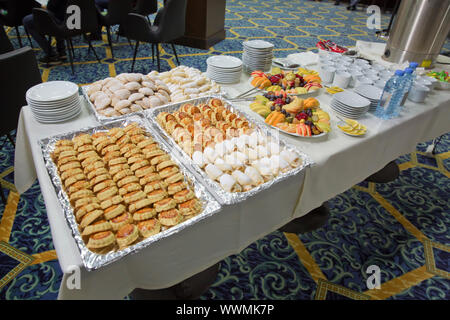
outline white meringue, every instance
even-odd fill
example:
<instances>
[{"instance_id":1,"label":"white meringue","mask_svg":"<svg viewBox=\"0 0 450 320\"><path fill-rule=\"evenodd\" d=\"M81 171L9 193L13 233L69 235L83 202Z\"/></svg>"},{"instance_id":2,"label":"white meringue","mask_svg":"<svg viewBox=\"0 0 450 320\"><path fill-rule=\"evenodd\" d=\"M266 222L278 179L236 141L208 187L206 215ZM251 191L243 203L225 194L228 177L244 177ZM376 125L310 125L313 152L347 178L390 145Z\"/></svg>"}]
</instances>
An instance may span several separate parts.
<instances>
[{"instance_id":1,"label":"white meringue","mask_svg":"<svg viewBox=\"0 0 450 320\"><path fill-rule=\"evenodd\" d=\"M209 177L213 180L215 180L220 177L223 173L218 167L213 164L209 164L205 167L205 171Z\"/></svg>"}]
</instances>

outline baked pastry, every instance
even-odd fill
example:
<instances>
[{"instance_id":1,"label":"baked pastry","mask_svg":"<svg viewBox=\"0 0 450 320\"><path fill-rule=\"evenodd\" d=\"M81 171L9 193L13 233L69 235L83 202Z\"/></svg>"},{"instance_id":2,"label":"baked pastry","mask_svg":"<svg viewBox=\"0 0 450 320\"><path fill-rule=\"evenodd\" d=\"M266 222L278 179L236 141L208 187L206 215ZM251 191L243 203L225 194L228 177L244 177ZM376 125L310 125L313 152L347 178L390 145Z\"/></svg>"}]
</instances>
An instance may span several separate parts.
<instances>
[{"instance_id":1,"label":"baked pastry","mask_svg":"<svg viewBox=\"0 0 450 320\"><path fill-rule=\"evenodd\" d=\"M112 228L109 222L105 220L100 220L88 226L83 230L82 235L83 236L87 236L96 233L100 232L105 231L111 230Z\"/></svg>"},{"instance_id":2,"label":"baked pastry","mask_svg":"<svg viewBox=\"0 0 450 320\"><path fill-rule=\"evenodd\" d=\"M139 235L138 229L137 229L136 225L132 224L126 224L119 229L116 234L116 240L118 244L120 249L122 249L130 245L138 239Z\"/></svg>"},{"instance_id":3,"label":"baked pastry","mask_svg":"<svg viewBox=\"0 0 450 320\"><path fill-rule=\"evenodd\" d=\"M178 192L173 195L173 199L178 203L180 203L185 202L194 198L195 196L195 195L192 191L188 189L184 189L184 190Z\"/></svg>"},{"instance_id":4,"label":"baked pastry","mask_svg":"<svg viewBox=\"0 0 450 320\"><path fill-rule=\"evenodd\" d=\"M114 244L115 243L115 239L114 234L110 231L103 231L94 234L89 237L89 242L88 240L87 248L92 249L100 249L108 247Z\"/></svg>"},{"instance_id":5,"label":"baked pastry","mask_svg":"<svg viewBox=\"0 0 450 320\"><path fill-rule=\"evenodd\" d=\"M176 225L182 222L183 218L179 211L176 209L171 209L169 210L160 212L158 215L158 219L162 226L171 227Z\"/></svg>"},{"instance_id":6,"label":"baked pastry","mask_svg":"<svg viewBox=\"0 0 450 320\"><path fill-rule=\"evenodd\" d=\"M110 220L124 213L126 209L124 205L120 204L115 204L117 205L112 205L112 206L105 209L104 212L104 217L108 220Z\"/></svg>"},{"instance_id":7,"label":"baked pastry","mask_svg":"<svg viewBox=\"0 0 450 320\"><path fill-rule=\"evenodd\" d=\"M156 214L156 210L153 208L142 208L144 209L137 210L133 215L133 220L136 221L140 221L147 220L154 217Z\"/></svg>"},{"instance_id":8,"label":"baked pastry","mask_svg":"<svg viewBox=\"0 0 450 320\"><path fill-rule=\"evenodd\" d=\"M201 211L202 206L200 202L196 199L192 199L185 202L179 204L178 207L179 212L184 216L189 216L197 214L200 210Z\"/></svg>"},{"instance_id":9,"label":"baked pastry","mask_svg":"<svg viewBox=\"0 0 450 320\"><path fill-rule=\"evenodd\" d=\"M110 223L113 230L116 231L126 224L132 223L133 220L131 214L127 212L124 213L110 220Z\"/></svg>"},{"instance_id":10,"label":"baked pastry","mask_svg":"<svg viewBox=\"0 0 450 320\"><path fill-rule=\"evenodd\" d=\"M167 187L167 191L169 195L172 195L188 187L184 181L180 181L172 184L171 184Z\"/></svg>"},{"instance_id":11,"label":"baked pastry","mask_svg":"<svg viewBox=\"0 0 450 320\"><path fill-rule=\"evenodd\" d=\"M154 207L157 212L160 212L168 210L175 208L177 204L175 200L172 198L165 198L165 199L158 201L153 204Z\"/></svg>"},{"instance_id":12,"label":"baked pastry","mask_svg":"<svg viewBox=\"0 0 450 320\"><path fill-rule=\"evenodd\" d=\"M161 226L160 222L156 219L148 219L150 220L140 221L137 225L140 234L143 238L147 238L160 232Z\"/></svg>"}]
</instances>

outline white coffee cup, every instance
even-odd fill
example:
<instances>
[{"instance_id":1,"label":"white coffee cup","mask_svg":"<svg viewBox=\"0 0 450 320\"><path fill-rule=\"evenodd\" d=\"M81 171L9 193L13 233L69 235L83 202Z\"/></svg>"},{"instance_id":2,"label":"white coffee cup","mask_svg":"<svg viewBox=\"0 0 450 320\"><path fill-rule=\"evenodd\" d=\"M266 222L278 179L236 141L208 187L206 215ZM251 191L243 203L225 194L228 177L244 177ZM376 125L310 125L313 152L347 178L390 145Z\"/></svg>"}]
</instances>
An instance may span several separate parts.
<instances>
[{"instance_id":1,"label":"white coffee cup","mask_svg":"<svg viewBox=\"0 0 450 320\"><path fill-rule=\"evenodd\" d=\"M370 79L364 76L359 76L358 78L357 76L355 83L355 87L357 87L361 85L373 85L373 81Z\"/></svg>"},{"instance_id":2,"label":"white coffee cup","mask_svg":"<svg viewBox=\"0 0 450 320\"><path fill-rule=\"evenodd\" d=\"M419 84L415 84L411 89L408 96L408 100L410 100L414 102L419 103L423 102L430 91L430 89L426 86Z\"/></svg>"},{"instance_id":3,"label":"white coffee cup","mask_svg":"<svg viewBox=\"0 0 450 320\"><path fill-rule=\"evenodd\" d=\"M387 82L387 80L379 79L381 80L376 81L374 85L379 88L384 89L385 86Z\"/></svg>"},{"instance_id":4,"label":"white coffee cup","mask_svg":"<svg viewBox=\"0 0 450 320\"><path fill-rule=\"evenodd\" d=\"M321 67L321 71L320 75L322 80L326 83L332 83L335 75L336 70L335 68L331 66L326 65Z\"/></svg>"},{"instance_id":5,"label":"white coffee cup","mask_svg":"<svg viewBox=\"0 0 450 320\"><path fill-rule=\"evenodd\" d=\"M334 78L333 85L341 88L344 89L348 87L351 79L351 74L347 72L337 71Z\"/></svg>"},{"instance_id":6,"label":"white coffee cup","mask_svg":"<svg viewBox=\"0 0 450 320\"><path fill-rule=\"evenodd\" d=\"M419 78L418 77L418 82L427 86L431 90L432 90L437 86L438 82L438 80L434 78L427 76L423 76ZM431 85L428 84L431 83Z\"/></svg>"},{"instance_id":7,"label":"white coffee cup","mask_svg":"<svg viewBox=\"0 0 450 320\"><path fill-rule=\"evenodd\" d=\"M348 72L351 74L352 78L350 82L349 87L355 87L356 82L357 78L363 76L363 75L360 71L356 70L355 70Z\"/></svg>"},{"instance_id":8,"label":"white coffee cup","mask_svg":"<svg viewBox=\"0 0 450 320\"><path fill-rule=\"evenodd\" d=\"M430 81L424 78L417 78L415 82L415 84L419 84L427 87L431 90L432 90L433 83Z\"/></svg>"}]
</instances>

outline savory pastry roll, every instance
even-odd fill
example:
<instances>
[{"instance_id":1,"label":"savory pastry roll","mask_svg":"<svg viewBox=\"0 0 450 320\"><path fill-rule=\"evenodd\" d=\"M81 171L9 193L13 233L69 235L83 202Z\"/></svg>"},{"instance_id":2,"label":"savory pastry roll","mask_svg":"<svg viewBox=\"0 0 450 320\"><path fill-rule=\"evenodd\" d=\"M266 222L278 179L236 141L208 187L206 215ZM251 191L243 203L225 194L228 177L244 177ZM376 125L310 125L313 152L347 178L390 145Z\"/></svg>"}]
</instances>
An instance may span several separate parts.
<instances>
[{"instance_id":1,"label":"savory pastry roll","mask_svg":"<svg viewBox=\"0 0 450 320\"><path fill-rule=\"evenodd\" d=\"M133 222L131 214L127 212L124 213L110 220L110 223L113 230L116 231L125 225Z\"/></svg>"},{"instance_id":2,"label":"savory pastry roll","mask_svg":"<svg viewBox=\"0 0 450 320\"><path fill-rule=\"evenodd\" d=\"M74 205L75 209L76 210L87 204L92 203L100 203L99 199L97 197L93 196L88 196L90 197L85 197L75 201Z\"/></svg>"},{"instance_id":3,"label":"savory pastry roll","mask_svg":"<svg viewBox=\"0 0 450 320\"><path fill-rule=\"evenodd\" d=\"M77 221L79 222L83 216L87 214L89 212L93 211L97 209L100 209L100 205L98 203L92 202L94 203L89 203L82 206L76 210L75 211L75 216Z\"/></svg>"},{"instance_id":4,"label":"savory pastry roll","mask_svg":"<svg viewBox=\"0 0 450 320\"><path fill-rule=\"evenodd\" d=\"M148 207L136 211L133 215L133 220L136 221L140 221L147 220L154 217L156 214L156 210L153 208L148 208Z\"/></svg>"},{"instance_id":5,"label":"savory pastry roll","mask_svg":"<svg viewBox=\"0 0 450 320\"><path fill-rule=\"evenodd\" d=\"M178 203L180 203L185 202L194 198L195 196L194 192L188 189L184 189L184 190L178 192L173 195L173 199Z\"/></svg>"},{"instance_id":6,"label":"savory pastry roll","mask_svg":"<svg viewBox=\"0 0 450 320\"><path fill-rule=\"evenodd\" d=\"M107 231L112 229L111 225L108 221L104 220L100 220L88 226L83 230L82 235L83 236L87 236L96 233L104 231Z\"/></svg>"},{"instance_id":7,"label":"savory pastry roll","mask_svg":"<svg viewBox=\"0 0 450 320\"><path fill-rule=\"evenodd\" d=\"M164 182L168 185L179 181L183 181L184 179L183 173L179 172L169 177L164 179Z\"/></svg>"},{"instance_id":8,"label":"savory pastry roll","mask_svg":"<svg viewBox=\"0 0 450 320\"><path fill-rule=\"evenodd\" d=\"M179 204L178 207L179 212L184 216L188 216L193 215L201 211L202 206L199 200L197 199L192 199L185 202Z\"/></svg>"},{"instance_id":9,"label":"savory pastry roll","mask_svg":"<svg viewBox=\"0 0 450 320\"><path fill-rule=\"evenodd\" d=\"M118 244L120 249L122 249L130 245L135 242L138 238L139 237L139 233L137 228L136 225L132 224L126 224L119 229L116 234L116 240Z\"/></svg>"},{"instance_id":10,"label":"savory pastry roll","mask_svg":"<svg viewBox=\"0 0 450 320\"><path fill-rule=\"evenodd\" d=\"M90 188L89 187L89 183L88 182L84 180L80 180L71 185L67 190L69 195L71 196L75 196L74 193L76 193L79 191ZM85 196L87 194L85 194L81 196Z\"/></svg>"},{"instance_id":11,"label":"savory pastry roll","mask_svg":"<svg viewBox=\"0 0 450 320\"><path fill-rule=\"evenodd\" d=\"M185 182L184 181L181 181L171 184L167 187L167 191L169 195L172 195L178 192L187 188L187 186Z\"/></svg>"},{"instance_id":12,"label":"savory pastry roll","mask_svg":"<svg viewBox=\"0 0 450 320\"><path fill-rule=\"evenodd\" d=\"M87 248L92 249L100 249L111 246L115 243L115 239L114 234L110 231L103 231L91 235L89 238L88 245L87 243Z\"/></svg>"},{"instance_id":13,"label":"savory pastry roll","mask_svg":"<svg viewBox=\"0 0 450 320\"><path fill-rule=\"evenodd\" d=\"M117 185L120 189L121 188L126 185L131 183L135 183L139 182L139 180L136 176L132 175L128 175L130 176L127 176L118 181L117 180Z\"/></svg>"},{"instance_id":14,"label":"savory pastry roll","mask_svg":"<svg viewBox=\"0 0 450 320\"><path fill-rule=\"evenodd\" d=\"M175 208L177 204L175 200L172 198L166 198L164 199L154 203L153 205L156 211L159 212L165 211L168 210Z\"/></svg>"},{"instance_id":15,"label":"savory pastry roll","mask_svg":"<svg viewBox=\"0 0 450 320\"><path fill-rule=\"evenodd\" d=\"M124 205L120 204L116 204L104 210L104 217L108 220L110 220L124 213L126 209Z\"/></svg>"},{"instance_id":16,"label":"savory pastry roll","mask_svg":"<svg viewBox=\"0 0 450 320\"><path fill-rule=\"evenodd\" d=\"M69 198L72 203L80 199L87 197L93 196L93 192L91 190L87 189L82 189L80 190L75 192L69 196Z\"/></svg>"},{"instance_id":17,"label":"savory pastry roll","mask_svg":"<svg viewBox=\"0 0 450 320\"><path fill-rule=\"evenodd\" d=\"M140 190L136 190L138 191L133 191L124 195L123 196L124 202L127 204L131 204L129 203L135 202L142 199L146 198L146 194L142 191Z\"/></svg>"},{"instance_id":18,"label":"savory pastry roll","mask_svg":"<svg viewBox=\"0 0 450 320\"><path fill-rule=\"evenodd\" d=\"M103 201L111 197L116 195L118 192L118 188L114 186L112 186L103 190L97 194L97 196L98 200Z\"/></svg>"},{"instance_id":19,"label":"savory pastry roll","mask_svg":"<svg viewBox=\"0 0 450 320\"><path fill-rule=\"evenodd\" d=\"M100 202L100 207L104 210L114 205L119 204L123 202L123 199L121 195L117 195L113 196Z\"/></svg>"},{"instance_id":20,"label":"savory pastry roll","mask_svg":"<svg viewBox=\"0 0 450 320\"><path fill-rule=\"evenodd\" d=\"M80 227L84 229L87 226L91 224L101 217L103 216L103 210L98 209L92 210L94 211L89 212L83 216L81 221L80 223Z\"/></svg>"},{"instance_id":21,"label":"savory pastry roll","mask_svg":"<svg viewBox=\"0 0 450 320\"><path fill-rule=\"evenodd\" d=\"M169 177L179 172L179 168L176 166L170 166L172 167L167 167L159 171L160 176L164 179Z\"/></svg>"},{"instance_id":22,"label":"savory pastry roll","mask_svg":"<svg viewBox=\"0 0 450 320\"><path fill-rule=\"evenodd\" d=\"M146 238L156 234L160 232L161 226L160 222L156 219L151 219L147 220L138 222L137 226L140 234L143 238Z\"/></svg>"},{"instance_id":23,"label":"savory pastry roll","mask_svg":"<svg viewBox=\"0 0 450 320\"><path fill-rule=\"evenodd\" d=\"M139 184L140 182L141 186L144 186L150 182L158 180L162 180L161 179L160 175L156 172L152 172L139 179Z\"/></svg>"},{"instance_id":24,"label":"savory pastry roll","mask_svg":"<svg viewBox=\"0 0 450 320\"><path fill-rule=\"evenodd\" d=\"M149 207L151 205L151 201L149 199L145 198L138 200L129 204L128 209L130 213L134 213L136 211L145 207Z\"/></svg>"},{"instance_id":25,"label":"savory pastry roll","mask_svg":"<svg viewBox=\"0 0 450 320\"><path fill-rule=\"evenodd\" d=\"M182 222L183 218L179 211L174 208L169 210L163 211L158 214L158 219L161 224L162 225L168 227L174 226Z\"/></svg>"}]
</instances>

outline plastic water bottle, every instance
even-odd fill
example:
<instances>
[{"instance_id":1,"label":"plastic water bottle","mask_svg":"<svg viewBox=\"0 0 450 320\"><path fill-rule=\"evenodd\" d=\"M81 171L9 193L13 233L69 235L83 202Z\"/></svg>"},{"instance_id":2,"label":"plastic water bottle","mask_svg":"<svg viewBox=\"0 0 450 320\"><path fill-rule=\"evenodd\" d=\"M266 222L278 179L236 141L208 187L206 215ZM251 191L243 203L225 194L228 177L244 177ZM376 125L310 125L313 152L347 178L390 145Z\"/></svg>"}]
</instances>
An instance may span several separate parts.
<instances>
[{"instance_id":1,"label":"plastic water bottle","mask_svg":"<svg viewBox=\"0 0 450 320\"><path fill-rule=\"evenodd\" d=\"M378 104L375 112L375 116L382 119L390 119L394 117L395 112L398 108L403 97L403 82L404 70L397 70L393 76L387 82L383 90L382 96Z\"/></svg>"},{"instance_id":2,"label":"plastic water bottle","mask_svg":"<svg viewBox=\"0 0 450 320\"><path fill-rule=\"evenodd\" d=\"M411 68L406 68L404 72L405 72L404 77L403 75L404 81L403 88L404 88L403 92L403 96L400 106L403 106L406 101L407 98L410 91L413 86L415 77L413 73L415 71Z\"/></svg>"}]
</instances>

